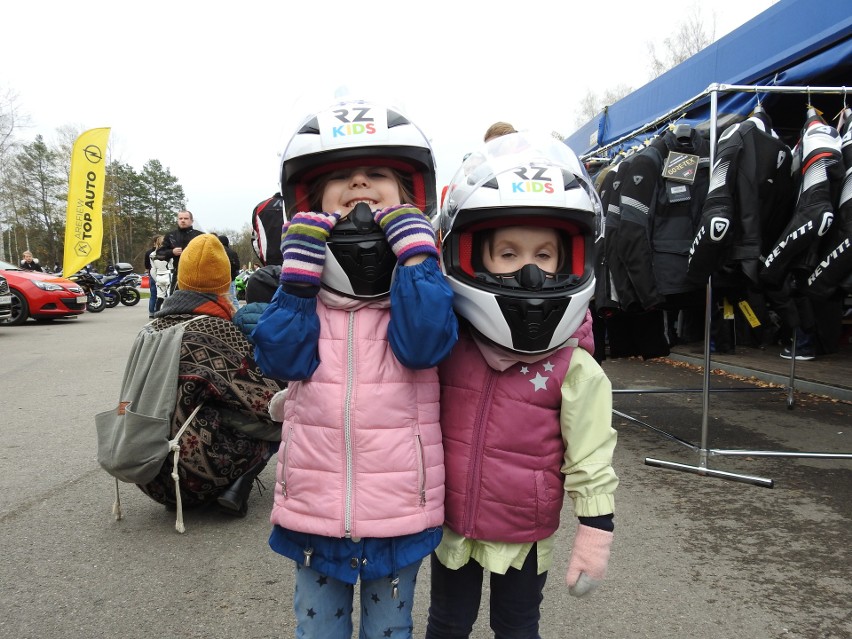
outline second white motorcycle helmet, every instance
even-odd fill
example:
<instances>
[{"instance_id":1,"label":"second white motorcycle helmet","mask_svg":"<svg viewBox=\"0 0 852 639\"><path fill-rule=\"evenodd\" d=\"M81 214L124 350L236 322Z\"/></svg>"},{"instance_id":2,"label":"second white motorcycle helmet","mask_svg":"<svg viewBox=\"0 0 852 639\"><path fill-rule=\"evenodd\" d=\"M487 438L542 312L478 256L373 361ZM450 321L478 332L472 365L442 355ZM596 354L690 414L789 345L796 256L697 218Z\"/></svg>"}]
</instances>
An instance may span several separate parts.
<instances>
[{"instance_id":1,"label":"second white motorcycle helmet","mask_svg":"<svg viewBox=\"0 0 852 639\"><path fill-rule=\"evenodd\" d=\"M395 169L413 200L409 202L431 217L437 214L436 173L434 157L429 141L420 129L398 110L384 105L358 100L351 100L338 103L305 118L287 145L281 160L280 182L286 216L289 220L297 212L316 210L316 204L311 203L311 187L315 180L328 172L368 165L389 167ZM336 225L328 241L322 279L322 286L343 295L359 299L374 299L388 294L396 259L387 242L384 234L366 211L357 210Z\"/></svg>"},{"instance_id":2,"label":"second white motorcycle helmet","mask_svg":"<svg viewBox=\"0 0 852 639\"><path fill-rule=\"evenodd\" d=\"M527 133L516 133L497 138L467 157L448 186L438 222L441 238L442 267L454 292L456 310L480 334L495 344L515 352L527 354L545 353L564 344L582 323L595 287L594 266L595 243L600 238L602 226L600 202L588 174L573 152L554 137ZM485 236L498 227L541 226L556 229L561 239L561 258L558 272L546 273L533 264L511 274L491 274L483 267L482 250Z\"/></svg>"}]
</instances>

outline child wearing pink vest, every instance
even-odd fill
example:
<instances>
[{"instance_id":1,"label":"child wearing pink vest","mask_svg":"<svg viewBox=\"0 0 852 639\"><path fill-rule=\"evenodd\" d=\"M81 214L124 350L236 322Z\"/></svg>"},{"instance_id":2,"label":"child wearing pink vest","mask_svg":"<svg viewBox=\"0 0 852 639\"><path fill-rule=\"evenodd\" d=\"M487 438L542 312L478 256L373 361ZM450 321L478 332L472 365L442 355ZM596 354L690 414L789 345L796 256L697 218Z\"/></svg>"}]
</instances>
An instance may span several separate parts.
<instances>
[{"instance_id":1,"label":"child wearing pink vest","mask_svg":"<svg viewBox=\"0 0 852 639\"><path fill-rule=\"evenodd\" d=\"M442 242L442 267L454 292L454 306L461 320L459 340L450 357L439 365L442 428L446 468L444 537L431 558L432 577L427 639L468 638L478 615L484 570L491 572L490 624L497 637L537 638L543 589L551 564L564 496L567 492L579 521L566 578L571 595L585 596L605 577L613 535L614 494L618 481L611 463L617 435L611 425L611 384L592 354L594 346L588 303L594 289L594 245L600 230L599 202L587 174L568 148L554 139L515 132L495 139L467 158L448 188L439 219Z\"/></svg>"}]
</instances>

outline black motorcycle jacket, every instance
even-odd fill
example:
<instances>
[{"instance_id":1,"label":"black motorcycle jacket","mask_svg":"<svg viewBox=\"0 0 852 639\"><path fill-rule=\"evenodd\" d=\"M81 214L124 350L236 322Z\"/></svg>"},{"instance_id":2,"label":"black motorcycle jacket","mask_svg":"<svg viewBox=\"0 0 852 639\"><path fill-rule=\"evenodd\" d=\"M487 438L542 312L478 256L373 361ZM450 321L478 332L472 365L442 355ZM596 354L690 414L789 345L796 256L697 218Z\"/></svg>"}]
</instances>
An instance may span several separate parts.
<instances>
[{"instance_id":1,"label":"black motorcycle jacket","mask_svg":"<svg viewBox=\"0 0 852 639\"><path fill-rule=\"evenodd\" d=\"M177 228L166 235L161 248L156 251L157 258L165 260L173 259L174 271L177 272L180 256L173 253L173 249L178 247L185 249L189 242L194 238L204 233L197 230L191 226L185 229Z\"/></svg>"},{"instance_id":2,"label":"black motorcycle jacket","mask_svg":"<svg viewBox=\"0 0 852 639\"><path fill-rule=\"evenodd\" d=\"M761 110L748 119L728 127L720 136L711 176L708 195L702 211L701 221L690 250L688 278L697 285L706 283L710 275L722 268L727 275L743 273L752 284L758 285L762 260L792 216L793 182L791 174L792 154L788 146L773 132L768 114Z\"/></svg>"},{"instance_id":3,"label":"black motorcycle jacket","mask_svg":"<svg viewBox=\"0 0 852 639\"><path fill-rule=\"evenodd\" d=\"M845 167L845 173L835 219L829 232L820 244L817 262L808 276L805 291L810 296L817 299L828 299L840 288L847 293L852 293L852 109L847 108L844 113L845 119L840 128L842 161Z\"/></svg>"},{"instance_id":4,"label":"black motorcycle jacket","mask_svg":"<svg viewBox=\"0 0 852 639\"><path fill-rule=\"evenodd\" d=\"M798 195L792 218L764 259L765 266L760 275L761 280L768 288L779 288L790 273L799 276L811 273L815 262L820 239L824 237L833 223L835 204L839 198L840 186L844 178L841 150L841 139L837 130L826 123L814 109L810 109L808 118L803 128L802 138L794 150L794 167L800 158Z\"/></svg>"},{"instance_id":5,"label":"black motorcycle jacket","mask_svg":"<svg viewBox=\"0 0 852 639\"><path fill-rule=\"evenodd\" d=\"M621 217L613 247L622 264L609 263L614 283L625 310L647 310L664 304L667 296L693 291L697 287L686 278L689 252L700 218L709 183L709 142L689 126L680 124L676 132L668 131L631 159L629 168L621 178L619 206ZM667 160L697 156L691 171L692 183L665 177L662 173L675 165ZM638 309L630 309L636 303Z\"/></svg>"},{"instance_id":6,"label":"black motorcycle jacket","mask_svg":"<svg viewBox=\"0 0 852 639\"><path fill-rule=\"evenodd\" d=\"M596 285L595 300L596 312L603 317L610 315L621 308L620 300L615 290L612 279L612 272L609 263L620 261L614 247L620 220L620 181L619 174L629 163L629 159L623 159L616 164L611 165L607 169L599 184L598 190L604 214L604 241L598 247L598 253L596 257Z\"/></svg>"}]
</instances>

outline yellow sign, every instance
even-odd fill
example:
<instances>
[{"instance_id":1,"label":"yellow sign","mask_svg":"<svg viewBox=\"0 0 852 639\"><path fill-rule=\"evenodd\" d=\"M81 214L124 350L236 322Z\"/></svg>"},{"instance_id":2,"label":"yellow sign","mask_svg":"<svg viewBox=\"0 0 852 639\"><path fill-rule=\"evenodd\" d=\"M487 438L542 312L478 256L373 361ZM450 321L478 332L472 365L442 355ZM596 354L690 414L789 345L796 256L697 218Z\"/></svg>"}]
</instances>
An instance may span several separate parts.
<instances>
[{"instance_id":1,"label":"yellow sign","mask_svg":"<svg viewBox=\"0 0 852 639\"><path fill-rule=\"evenodd\" d=\"M761 323L754 312L752 308L746 300L741 300L743 301L738 302L738 306L752 328L760 327Z\"/></svg>"},{"instance_id":2,"label":"yellow sign","mask_svg":"<svg viewBox=\"0 0 852 639\"><path fill-rule=\"evenodd\" d=\"M63 268L64 275L69 276L100 257L103 237L102 208L104 189L106 157L106 149L110 128L99 128L86 131L79 136L73 145L67 202Z\"/></svg>"}]
</instances>

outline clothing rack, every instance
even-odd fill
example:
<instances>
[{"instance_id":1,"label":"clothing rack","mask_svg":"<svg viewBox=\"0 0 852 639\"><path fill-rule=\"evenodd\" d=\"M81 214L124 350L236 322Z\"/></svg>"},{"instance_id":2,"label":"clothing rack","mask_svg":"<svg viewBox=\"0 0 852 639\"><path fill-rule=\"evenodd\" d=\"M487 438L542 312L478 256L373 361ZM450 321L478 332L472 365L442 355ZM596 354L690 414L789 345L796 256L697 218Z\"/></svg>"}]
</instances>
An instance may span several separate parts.
<instances>
[{"instance_id":1,"label":"clothing rack","mask_svg":"<svg viewBox=\"0 0 852 639\"><path fill-rule=\"evenodd\" d=\"M697 445L617 410L613 409L613 413L685 446L698 454L698 464L692 465L651 458L645 458L645 465L665 468L772 488L774 484L772 479L720 470L708 466L708 458L712 456L735 456L828 459L852 459L852 453L717 449L708 447L709 433L710 365L711 361L710 336L712 305L712 281L709 277L706 285L703 381L701 391L703 396L700 441ZM716 82L698 95L655 120L595 151L607 150L668 121L675 115L709 95L710 99L710 171L715 159L717 134L718 100L719 93L733 92L819 94L848 94L848 87L771 86L720 84ZM793 408L793 394L795 374L796 338L794 333L791 349L791 367L787 401L788 408ZM692 392L687 389L674 389L667 391L643 391L638 388L619 392L641 393L646 392ZM764 390L743 388L735 390L753 391Z\"/></svg>"}]
</instances>

